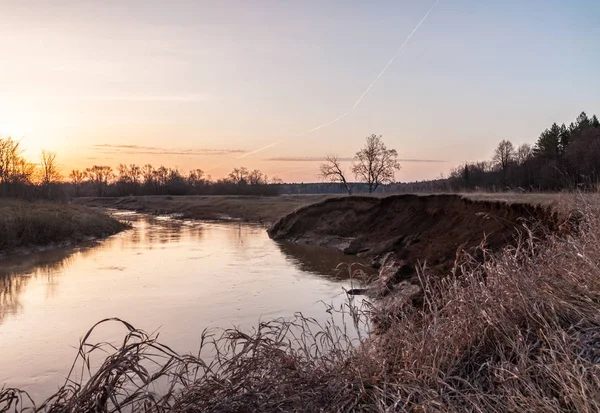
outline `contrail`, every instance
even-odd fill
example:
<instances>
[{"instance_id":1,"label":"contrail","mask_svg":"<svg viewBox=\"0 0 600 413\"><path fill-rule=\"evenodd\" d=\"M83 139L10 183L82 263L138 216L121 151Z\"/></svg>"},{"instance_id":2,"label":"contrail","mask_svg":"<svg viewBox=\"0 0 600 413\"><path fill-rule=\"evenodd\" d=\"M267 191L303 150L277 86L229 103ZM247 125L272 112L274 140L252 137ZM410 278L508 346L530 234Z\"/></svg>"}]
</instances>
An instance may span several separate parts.
<instances>
[{"instance_id":1,"label":"contrail","mask_svg":"<svg viewBox=\"0 0 600 413\"><path fill-rule=\"evenodd\" d=\"M354 109L358 106L371 89L384 74L396 58L405 47L417 31L437 5L440 0L436 0L424 16L405 40L396 51L392 57L373 81L356 101L352 107L334 119L330 121L308 130L306 133L313 132L335 123L349 114Z\"/></svg>"},{"instance_id":2,"label":"contrail","mask_svg":"<svg viewBox=\"0 0 600 413\"><path fill-rule=\"evenodd\" d=\"M367 88L365 91L355 103L351 109L353 109L357 107L370 90L383 75L399 54L404 48L408 43L413 36L430 14L440 1L436 0L434 4L430 8L425 15L420 21L410 34L396 51L394 55L371 84Z\"/></svg>"},{"instance_id":3,"label":"contrail","mask_svg":"<svg viewBox=\"0 0 600 413\"><path fill-rule=\"evenodd\" d=\"M260 152L269 148L275 146L285 140L287 139L285 138L283 138L263 147L250 152L248 152L236 158L237 159L242 159L250 155Z\"/></svg>"},{"instance_id":4,"label":"contrail","mask_svg":"<svg viewBox=\"0 0 600 413\"><path fill-rule=\"evenodd\" d=\"M409 35L397 49L392 57L376 77L369 85L362 94L356 101L351 108L344 112L334 119L305 131L304 133L311 133L331 125L346 117L349 113L359 105L372 88L385 73L400 53L401 52L438 4L440 0L436 0L432 6L428 10L422 19L418 23ZM276 141L265 146L237 157L236 159L242 159L277 145L286 140L292 138L290 137L286 138L283 138ZM302 135L302 133L300 133L291 137L295 137Z\"/></svg>"}]
</instances>

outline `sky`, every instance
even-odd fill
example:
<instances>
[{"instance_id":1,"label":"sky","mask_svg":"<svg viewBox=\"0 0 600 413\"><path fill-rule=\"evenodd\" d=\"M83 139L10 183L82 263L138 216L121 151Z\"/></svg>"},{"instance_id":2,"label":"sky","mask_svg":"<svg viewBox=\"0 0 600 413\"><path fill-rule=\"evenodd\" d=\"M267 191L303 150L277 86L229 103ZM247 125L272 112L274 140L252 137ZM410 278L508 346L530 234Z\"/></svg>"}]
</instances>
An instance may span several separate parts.
<instances>
[{"instance_id":1,"label":"sky","mask_svg":"<svg viewBox=\"0 0 600 413\"><path fill-rule=\"evenodd\" d=\"M397 150L403 167L396 177L400 182L437 178L464 161L490 159L499 140L508 139L516 145L535 142L540 133L554 122L571 122L581 111L600 114L600 2L595 0L440 0L384 73L378 76L436 0L356 1L352 0L160 1L25 1L0 0L0 135L20 139L28 157L37 159L42 149L56 152L64 172L93 165L146 164L177 166L184 172L199 167L218 179L239 165L261 170L286 181L317 181L319 159L330 153L350 159L370 134L382 135L387 146ZM312 130L344 115L341 119L317 130ZM353 107L376 78L368 93Z\"/></svg>"}]
</instances>

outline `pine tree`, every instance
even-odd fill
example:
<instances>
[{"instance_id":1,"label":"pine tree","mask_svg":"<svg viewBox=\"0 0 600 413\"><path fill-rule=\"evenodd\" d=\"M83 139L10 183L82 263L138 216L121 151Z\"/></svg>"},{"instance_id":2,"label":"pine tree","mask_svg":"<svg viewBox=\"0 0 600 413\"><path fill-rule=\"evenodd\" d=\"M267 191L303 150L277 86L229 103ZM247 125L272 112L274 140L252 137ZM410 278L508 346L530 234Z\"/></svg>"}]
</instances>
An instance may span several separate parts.
<instances>
[{"instance_id":1,"label":"pine tree","mask_svg":"<svg viewBox=\"0 0 600 413\"><path fill-rule=\"evenodd\" d=\"M540 136L537 141L535 147L535 153L539 156L549 159L556 160L558 159L560 152L561 144L560 137L561 133L561 129L555 122L550 129L546 129Z\"/></svg>"}]
</instances>

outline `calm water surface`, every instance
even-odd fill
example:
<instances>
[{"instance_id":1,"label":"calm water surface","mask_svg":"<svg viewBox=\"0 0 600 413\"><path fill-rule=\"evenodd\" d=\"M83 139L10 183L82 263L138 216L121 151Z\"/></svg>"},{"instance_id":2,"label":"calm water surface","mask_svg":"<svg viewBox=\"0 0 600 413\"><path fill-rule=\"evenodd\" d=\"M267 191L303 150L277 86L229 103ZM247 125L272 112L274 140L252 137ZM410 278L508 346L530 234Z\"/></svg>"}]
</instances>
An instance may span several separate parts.
<instances>
[{"instance_id":1,"label":"calm water surface","mask_svg":"<svg viewBox=\"0 0 600 413\"><path fill-rule=\"evenodd\" d=\"M296 311L323 320L328 317L322 302L338 304L347 298L342 288L351 286L344 274L336 274L335 266L349 257L315 248L277 243L269 239L264 228L248 224L188 222L129 213L118 213L119 218L132 221L134 228L93 245L44 251L0 260L0 385L23 388L37 398L45 397L54 392L63 381L75 356L79 340L95 322L108 317L119 317L148 332L160 331L160 341L181 352L193 352L198 349L201 331L205 328L237 326L248 330L262 320L280 317L291 318ZM94 339L116 342L126 334L122 327L112 324L103 326L94 334Z\"/></svg>"}]
</instances>

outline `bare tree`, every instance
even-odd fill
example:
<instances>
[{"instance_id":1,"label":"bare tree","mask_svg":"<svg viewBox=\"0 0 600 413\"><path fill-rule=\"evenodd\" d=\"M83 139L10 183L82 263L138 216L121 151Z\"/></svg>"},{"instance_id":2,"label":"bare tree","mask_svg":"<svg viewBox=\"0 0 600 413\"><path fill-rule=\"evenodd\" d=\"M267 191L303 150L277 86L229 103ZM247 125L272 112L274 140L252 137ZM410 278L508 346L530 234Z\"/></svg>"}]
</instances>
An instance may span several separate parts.
<instances>
[{"instance_id":1,"label":"bare tree","mask_svg":"<svg viewBox=\"0 0 600 413\"><path fill-rule=\"evenodd\" d=\"M142 173L142 171L140 167L134 164L129 165L123 164L119 164L117 168L117 180L116 185L119 192L123 195L130 195L137 194L140 184L140 180Z\"/></svg>"},{"instance_id":2,"label":"bare tree","mask_svg":"<svg viewBox=\"0 0 600 413\"><path fill-rule=\"evenodd\" d=\"M342 183L345 187L349 196L353 193L347 181L338 156L336 155L327 155L325 159L325 163L320 165L320 169L319 176L326 180L333 182L338 182Z\"/></svg>"},{"instance_id":3,"label":"bare tree","mask_svg":"<svg viewBox=\"0 0 600 413\"><path fill-rule=\"evenodd\" d=\"M532 158L534 154L532 146L528 144L521 144L517 149L515 153L515 160L518 165L522 165L528 160Z\"/></svg>"},{"instance_id":4,"label":"bare tree","mask_svg":"<svg viewBox=\"0 0 600 413\"><path fill-rule=\"evenodd\" d=\"M366 138L365 146L355 154L355 163L352 169L357 178L368 184L369 193L375 191L380 184L390 183L394 181L395 177L395 172L400 170L400 165L398 161L398 155L396 149L388 149L382 140L382 136L372 135Z\"/></svg>"},{"instance_id":5,"label":"bare tree","mask_svg":"<svg viewBox=\"0 0 600 413\"><path fill-rule=\"evenodd\" d=\"M240 168L234 168L232 172L230 173L228 177L231 182L235 184L240 185L248 182L249 172L246 167L242 167Z\"/></svg>"},{"instance_id":6,"label":"bare tree","mask_svg":"<svg viewBox=\"0 0 600 413\"><path fill-rule=\"evenodd\" d=\"M494 155L493 160L500 169L502 173L502 185L505 186L507 179L508 169L510 165L514 160L515 154L514 146L510 141L506 140L502 140L499 144L495 151Z\"/></svg>"},{"instance_id":7,"label":"bare tree","mask_svg":"<svg viewBox=\"0 0 600 413\"><path fill-rule=\"evenodd\" d=\"M42 187L46 190L46 196L51 199L51 191L52 185L59 182L62 178L56 160L56 153L50 152L43 150L41 154L40 173L40 183Z\"/></svg>"},{"instance_id":8,"label":"bare tree","mask_svg":"<svg viewBox=\"0 0 600 413\"><path fill-rule=\"evenodd\" d=\"M265 175L259 170L255 169L248 174L248 183L251 185L260 185L267 184L268 182L268 177Z\"/></svg>"},{"instance_id":9,"label":"bare tree","mask_svg":"<svg viewBox=\"0 0 600 413\"><path fill-rule=\"evenodd\" d=\"M112 168L109 166L99 166L95 165L95 166L86 169L86 173L95 189L96 189L97 195L101 197L105 195L105 192L110 182L114 176Z\"/></svg>"},{"instance_id":10,"label":"bare tree","mask_svg":"<svg viewBox=\"0 0 600 413\"><path fill-rule=\"evenodd\" d=\"M7 138L0 138L0 184L30 184L35 170L35 165L32 164L26 161L22 154L22 150L20 147L20 142L9 137Z\"/></svg>"},{"instance_id":11,"label":"bare tree","mask_svg":"<svg viewBox=\"0 0 600 413\"><path fill-rule=\"evenodd\" d=\"M196 168L198 169L191 170L188 175L187 179L188 183L192 188L196 188L204 184L206 180L204 178L204 171L201 169Z\"/></svg>"},{"instance_id":12,"label":"bare tree","mask_svg":"<svg viewBox=\"0 0 600 413\"><path fill-rule=\"evenodd\" d=\"M70 174L69 173L69 178L75 189L75 196L79 198L80 194L81 187L86 177L86 173L78 170L72 170Z\"/></svg>"},{"instance_id":13,"label":"bare tree","mask_svg":"<svg viewBox=\"0 0 600 413\"><path fill-rule=\"evenodd\" d=\"M135 164L130 164L129 169L129 178L136 188L140 185L141 175L142 177L142 171L141 167Z\"/></svg>"}]
</instances>

